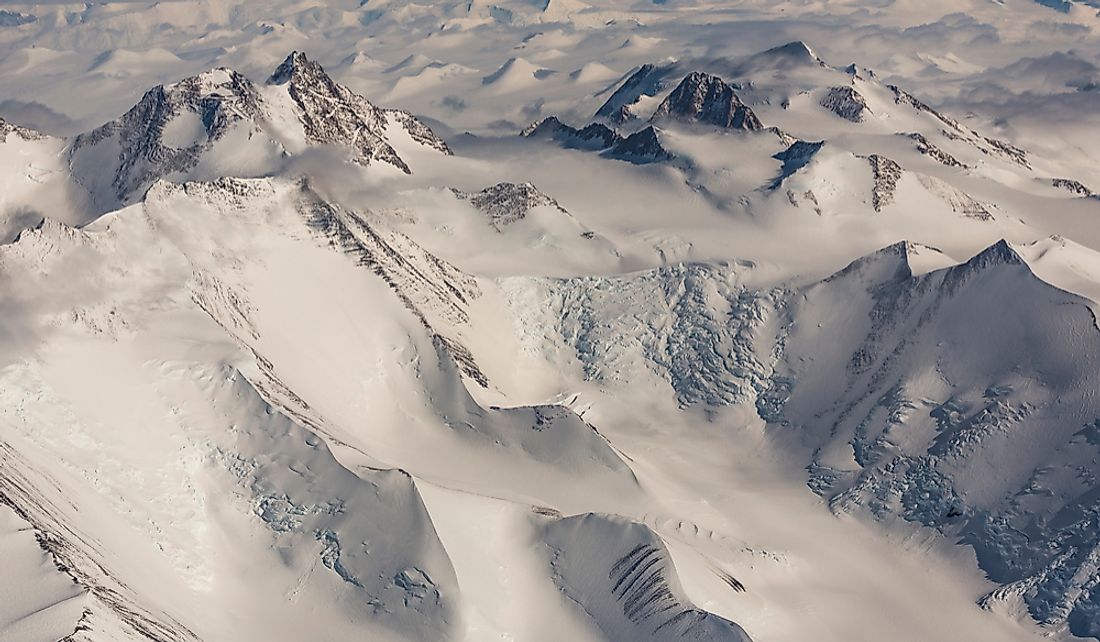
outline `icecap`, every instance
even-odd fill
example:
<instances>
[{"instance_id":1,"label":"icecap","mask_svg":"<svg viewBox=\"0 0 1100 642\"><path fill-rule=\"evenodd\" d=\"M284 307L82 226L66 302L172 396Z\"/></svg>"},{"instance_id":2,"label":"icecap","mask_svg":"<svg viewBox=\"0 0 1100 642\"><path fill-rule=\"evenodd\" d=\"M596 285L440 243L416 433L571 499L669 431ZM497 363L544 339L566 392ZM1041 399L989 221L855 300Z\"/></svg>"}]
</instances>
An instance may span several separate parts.
<instances>
[{"instance_id":1,"label":"icecap","mask_svg":"<svg viewBox=\"0 0 1100 642\"><path fill-rule=\"evenodd\" d=\"M1096 13L1085 3L853 3L445 2L233 3L192 1L13 5L0 14L0 310L0 640L636 640L1016 640L1100 638L1097 362L1100 259L1093 95Z\"/></svg>"}]
</instances>

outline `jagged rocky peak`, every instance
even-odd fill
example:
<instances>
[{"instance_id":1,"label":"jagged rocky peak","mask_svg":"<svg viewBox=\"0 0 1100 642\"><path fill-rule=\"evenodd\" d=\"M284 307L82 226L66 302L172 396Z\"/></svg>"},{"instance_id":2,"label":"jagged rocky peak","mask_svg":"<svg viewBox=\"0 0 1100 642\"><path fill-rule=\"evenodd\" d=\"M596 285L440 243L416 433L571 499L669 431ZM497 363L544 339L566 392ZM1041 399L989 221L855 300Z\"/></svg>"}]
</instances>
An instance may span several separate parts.
<instances>
[{"instance_id":1,"label":"jagged rocky peak","mask_svg":"<svg viewBox=\"0 0 1100 642\"><path fill-rule=\"evenodd\" d=\"M34 130L19 126L9 122L0 117L0 143L5 142L10 134L14 134L18 137L24 140L40 140L46 136Z\"/></svg>"},{"instance_id":2,"label":"jagged rocky peak","mask_svg":"<svg viewBox=\"0 0 1100 642\"><path fill-rule=\"evenodd\" d=\"M564 123L556 116L548 116L529 125L520 132L521 137L551 137L562 131L579 131L574 128Z\"/></svg>"},{"instance_id":3,"label":"jagged rocky peak","mask_svg":"<svg viewBox=\"0 0 1100 642\"><path fill-rule=\"evenodd\" d=\"M261 113L261 100L253 83L232 69L216 68L176 82L154 87L145 93L140 101L124 115L89 133L77 137L75 146L94 143L107 136L118 132L126 141L134 141L135 136L145 137L148 144L163 143L164 128L174 118L185 112L190 112L200 116L203 128L209 140L217 140L235 123L247 118L257 118ZM185 145L169 142L168 146L179 148ZM189 141L194 146L200 145L200 141Z\"/></svg>"},{"instance_id":4,"label":"jagged rocky peak","mask_svg":"<svg viewBox=\"0 0 1100 642\"><path fill-rule=\"evenodd\" d=\"M294 51L277 67L268 79L268 84L284 84L296 79L300 81L311 76L315 78L322 78L326 80L330 80L319 64L309 60L304 52Z\"/></svg>"},{"instance_id":5,"label":"jagged rocky peak","mask_svg":"<svg viewBox=\"0 0 1100 642\"><path fill-rule=\"evenodd\" d=\"M820 105L840 117L855 123L863 122L871 111L864 97L853 86L839 86L830 88L820 100Z\"/></svg>"},{"instance_id":6,"label":"jagged rocky peak","mask_svg":"<svg viewBox=\"0 0 1100 642\"><path fill-rule=\"evenodd\" d=\"M872 69L861 67L854 63L852 63L845 67L844 71L855 78L866 79L873 79L877 78L877 74Z\"/></svg>"},{"instance_id":7,"label":"jagged rocky peak","mask_svg":"<svg viewBox=\"0 0 1100 642\"><path fill-rule=\"evenodd\" d=\"M329 145L351 145L357 162L366 165L376 160L390 164L411 175L412 170L388 142L386 132L391 117L416 141L448 155L452 153L443 140L408 112L382 109L332 79L318 63L310 60L303 52L294 51L282 62L268 79L268 85L285 86L296 108L298 118L310 143Z\"/></svg>"},{"instance_id":8,"label":"jagged rocky peak","mask_svg":"<svg viewBox=\"0 0 1100 642\"><path fill-rule=\"evenodd\" d=\"M195 168L207 152L241 124L248 129L247 140L253 140L252 134L260 129L264 112L263 101L256 87L245 77L230 69L218 68L169 84L156 86L145 93L139 102L123 115L90 132L76 136L70 143L69 162L74 173L104 211L126 203L158 179L173 174L186 174ZM106 158L117 159L117 165L103 163ZM101 145L117 148L100 153ZM274 147L265 151L275 154L282 152Z\"/></svg>"},{"instance_id":9,"label":"jagged rocky peak","mask_svg":"<svg viewBox=\"0 0 1100 642\"><path fill-rule=\"evenodd\" d=\"M651 125L623 139L606 153L611 157L639 164L672 160L676 157L662 146L656 129Z\"/></svg>"},{"instance_id":10,"label":"jagged rocky peak","mask_svg":"<svg viewBox=\"0 0 1100 642\"><path fill-rule=\"evenodd\" d=\"M531 138L552 140L568 148L591 150L602 150L612 147L620 142L622 138L619 134L607 126L600 123L591 123L582 129L578 129L561 122L556 116L550 116L528 127L521 132L521 136Z\"/></svg>"},{"instance_id":11,"label":"jagged rocky peak","mask_svg":"<svg viewBox=\"0 0 1100 642\"><path fill-rule=\"evenodd\" d=\"M645 164L673 160L676 156L662 146L657 129L651 125L625 138L613 129L601 123L591 123L581 130L561 122L558 118L551 116L528 127L521 132L522 137L551 140L567 148L601 152L604 157L630 162L636 164Z\"/></svg>"},{"instance_id":12,"label":"jagged rocky peak","mask_svg":"<svg viewBox=\"0 0 1100 642\"><path fill-rule=\"evenodd\" d=\"M553 198L540 191L530 182L519 183L501 182L477 192L471 193L452 189L456 197L469 202L473 206L488 216L490 224L499 231L505 226L525 218L533 210L539 207L551 207L563 213L567 212Z\"/></svg>"},{"instance_id":13,"label":"jagged rocky peak","mask_svg":"<svg viewBox=\"0 0 1100 642\"><path fill-rule=\"evenodd\" d=\"M753 111L739 99L730 85L717 76L701 72L695 71L688 74L673 91L658 107L652 120L669 119L713 125L724 128L757 131L764 128Z\"/></svg>"}]
</instances>

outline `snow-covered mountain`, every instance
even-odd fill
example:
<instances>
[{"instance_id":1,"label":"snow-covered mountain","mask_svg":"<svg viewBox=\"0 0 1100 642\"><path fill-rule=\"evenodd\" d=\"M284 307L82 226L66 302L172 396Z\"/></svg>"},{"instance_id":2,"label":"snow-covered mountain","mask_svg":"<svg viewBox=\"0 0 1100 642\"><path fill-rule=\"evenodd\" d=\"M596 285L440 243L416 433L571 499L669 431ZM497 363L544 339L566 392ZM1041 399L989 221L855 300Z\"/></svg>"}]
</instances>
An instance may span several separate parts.
<instances>
[{"instance_id":1,"label":"snow-covered mountain","mask_svg":"<svg viewBox=\"0 0 1100 642\"><path fill-rule=\"evenodd\" d=\"M71 174L69 188L91 204L74 203L70 209L87 208L86 218L135 202L156 180L210 180L225 176L257 177L278 173L293 157L315 148L343 149L351 160L361 165L382 164L409 175L413 170L399 151L411 158L422 152L451 155L447 144L407 111L379 108L332 79L303 53L294 52L281 63L264 85L258 85L230 68L219 68L149 90L133 108L119 118L69 140L59 159L49 158L51 174ZM6 126L5 135L26 143L49 147L40 135ZM36 201L36 193L20 198L20 206Z\"/></svg>"},{"instance_id":2,"label":"snow-covered mountain","mask_svg":"<svg viewBox=\"0 0 1100 642\"><path fill-rule=\"evenodd\" d=\"M549 1L240 3L191 1L6 5L0 27L0 233L0 641L443 640L764 640L1100 640L1100 408L1095 374L1100 356L1100 242L1092 101L1095 12L1081 3L879 3Z\"/></svg>"}]
</instances>

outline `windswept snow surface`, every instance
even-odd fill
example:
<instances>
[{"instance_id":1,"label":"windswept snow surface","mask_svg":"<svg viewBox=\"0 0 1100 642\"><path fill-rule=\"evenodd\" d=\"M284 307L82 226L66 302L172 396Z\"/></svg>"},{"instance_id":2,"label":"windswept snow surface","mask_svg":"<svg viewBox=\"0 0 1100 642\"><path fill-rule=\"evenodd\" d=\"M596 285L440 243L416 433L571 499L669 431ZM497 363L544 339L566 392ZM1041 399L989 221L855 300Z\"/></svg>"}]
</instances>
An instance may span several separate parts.
<instances>
[{"instance_id":1,"label":"windswept snow surface","mask_svg":"<svg viewBox=\"0 0 1100 642\"><path fill-rule=\"evenodd\" d=\"M403 640L850 642L854 640L1100 640L1100 155L1100 9L1091 1L950 2L542 0L229 3L221 0L0 2L0 642Z\"/></svg>"}]
</instances>

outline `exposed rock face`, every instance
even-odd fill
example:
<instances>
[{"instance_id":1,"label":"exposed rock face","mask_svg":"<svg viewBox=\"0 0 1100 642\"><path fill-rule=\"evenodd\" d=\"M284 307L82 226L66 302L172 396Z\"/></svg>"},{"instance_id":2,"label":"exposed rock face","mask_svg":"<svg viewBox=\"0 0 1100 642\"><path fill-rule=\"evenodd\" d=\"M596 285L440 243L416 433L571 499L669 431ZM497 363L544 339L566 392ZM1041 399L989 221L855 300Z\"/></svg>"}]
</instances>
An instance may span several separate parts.
<instances>
[{"instance_id":1,"label":"exposed rock face","mask_svg":"<svg viewBox=\"0 0 1100 642\"><path fill-rule=\"evenodd\" d=\"M958 121L939 112L917 98L894 85L886 85L894 93L895 104L908 106L920 112L926 113L940 121L945 126L941 133L949 139L965 141L983 153L989 155L1000 156L1030 170L1031 166L1025 150L1000 140L984 136L975 131L964 126Z\"/></svg>"},{"instance_id":2,"label":"exposed rock face","mask_svg":"<svg viewBox=\"0 0 1100 642\"><path fill-rule=\"evenodd\" d=\"M942 114L914 96L895 85L887 85L887 88L893 92L896 104L908 106L918 111L930 114L951 128L962 131L964 129L959 122Z\"/></svg>"},{"instance_id":3,"label":"exposed rock face","mask_svg":"<svg viewBox=\"0 0 1100 642\"><path fill-rule=\"evenodd\" d=\"M607 152L610 157L640 164L672 160L675 156L664 148L659 139L657 132L654 127L650 126L629 136Z\"/></svg>"},{"instance_id":4,"label":"exposed rock face","mask_svg":"<svg viewBox=\"0 0 1100 642\"><path fill-rule=\"evenodd\" d=\"M468 304L482 295L475 279L428 252L404 235L374 227L360 214L324 200L305 184L296 207L311 229L330 244L355 260L357 264L372 271L382 279L431 334L438 348L451 356L463 374L484 387L488 387L488 378L479 368L469 351L455 335L455 329L469 322Z\"/></svg>"},{"instance_id":5,"label":"exposed rock face","mask_svg":"<svg viewBox=\"0 0 1100 642\"><path fill-rule=\"evenodd\" d=\"M1056 178L1050 181L1054 187L1068 191L1079 196L1092 197L1096 194L1089 188L1080 182L1072 179Z\"/></svg>"},{"instance_id":6,"label":"exposed rock face","mask_svg":"<svg viewBox=\"0 0 1100 642\"><path fill-rule=\"evenodd\" d=\"M880 155L874 154L867 157L872 169L873 177L872 206L876 212L880 212L893 201L898 182L901 178L902 172L900 165L890 159Z\"/></svg>"},{"instance_id":7,"label":"exposed rock face","mask_svg":"<svg viewBox=\"0 0 1100 642\"><path fill-rule=\"evenodd\" d=\"M914 132L906 136L915 142L915 146L920 153L929 157L946 166L960 168L966 168L966 165L959 161L954 157L937 146L926 137L920 133Z\"/></svg>"},{"instance_id":8,"label":"exposed rock face","mask_svg":"<svg viewBox=\"0 0 1100 642\"><path fill-rule=\"evenodd\" d=\"M538 207L553 207L563 213L567 213L554 199L540 191L529 182L519 184L502 182L475 193L452 190L458 198L469 201L473 206L487 215L492 226L499 231L506 226L522 219L532 210Z\"/></svg>"},{"instance_id":9,"label":"exposed rock face","mask_svg":"<svg viewBox=\"0 0 1100 642\"><path fill-rule=\"evenodd\" d=\"M692 72L685 77L676 88L659 106L653 116L654 121L666 118L687 122L707 124L723 128L756 131L764 128L752 110L737 97L732 87L716 76L700 72Z\"/></svg>"},{"instance_id":10,"label":"exposed rock face","mask_svg":"<svg viewBox=\"0 0 1100 642\"><path fill-rule=\"evenodd\" d=\"M245 77L230 69L220 68L168 85L161 85L149 90L135 106L121 117L74 139L70 147L70 162L83 182L93 178L104 179L103 172L114 169L109 181L114 196L120 204L136 192L140 192L158 178L178 173L185 173L195 168L203 156L235 126L245 121L250 130L259 130L257 123L263 114L262 101L256 87ZM201 122L202 132L185 143L166 140L165 133L168 125L183 114L197 115ZM83 151L114 140L117 150L116 164L112 169L103 165L101 154L90 152L91 161L87 167L79 167ZM83 176L94 173L98 176Z\"/></svg>"},{"instance_id":11,"label":"exposed rock face","mask_svg":"<svg viewBox=\"0 0 1100 642\"><path fill-rule=\"evenodd\" d=\"M623 140L622 136L610 128L600 123L591 123L582 129L578 129L563 123L556 117L550 116L524 130L521 135L525 137L552 140L568 148L592 150L603 150L614 146Z\"/></svg>"},{"instance_id":12,"label":"exposed rock face","mask_svg":"<svg viewBox=\"0 0 1100 642\"><path fill-rule=\"evenodd\" d=\"M520 136L555 141L564 147L600 152L606 157L638 164L644 164L672 160L676 156L662 146L656 129L651 125L624 138L620 133L600 123L592 123L581 129L572 127L551 116L523 130Z\"/></svg>"},{"instance_id":13,"label":"exposed rock face","mask_svg":"<svg viewBox=\"0 0 1100 642\"><path fill-rule=\"evenodd\" d=\"M379 108L330 78L319 65L295 51L270 76L267 87L259 87L232 69L218 68L172 84L153 87L128 113L71 141L68 161L77 179L91 191L104 211L131 202L160 177L182 180L225 174L260 176L268 174L286 156L312 145L333 145L351 149L353 161L366 165L378 160L411 174L411 169L391 145L390 136L401 131L417 143L449 155L448 146L425 125L407 112ZM198 177L192 174L199 167L206 168ZM231 159L224 168L220 165L222 157Z\"/></svg>"},{"instance_id":14,"label":"exposed rock face","mask_svg":"<svg viewBox=\"0 0 1100 642\"><path fill-rule=\"evenodd\" d=\"M7 137L12 134L24 140L39 140L45 137L44 135L36 131L16 125L0 118L0 144L6 141Z\"/></svg>"},{"instance_id":15,"label":"exposed rock face","mask_svg":"<svg viewBox=\"0 0 1100 642\"><path fill-rule=\"evenodd\" d=\"M360 96L331 79L318 64L308 59L304 53L294 52L278 67L268 80L268 84L285 85L297 108L297 113L310 143L326 145L348 145L355 151L355 159L364 164L377 160L391 164L409 174L411 170L386 139L387 118L392 115L414 140L447 154L451 153L446 144L427 127L406 112L378 108Z\"/></svg>"},{"instance_id":16,"label":"exposed rock face","mask_svg":"<svg viewBox=\"0 0 1100 642\"><path fill-rule=\"evenodd\" d=\"M842 118L856 123L863 122L871 112L863 96L851 86L831 87L820 101L820 105Z\"/></svg>"}]
</instances>

